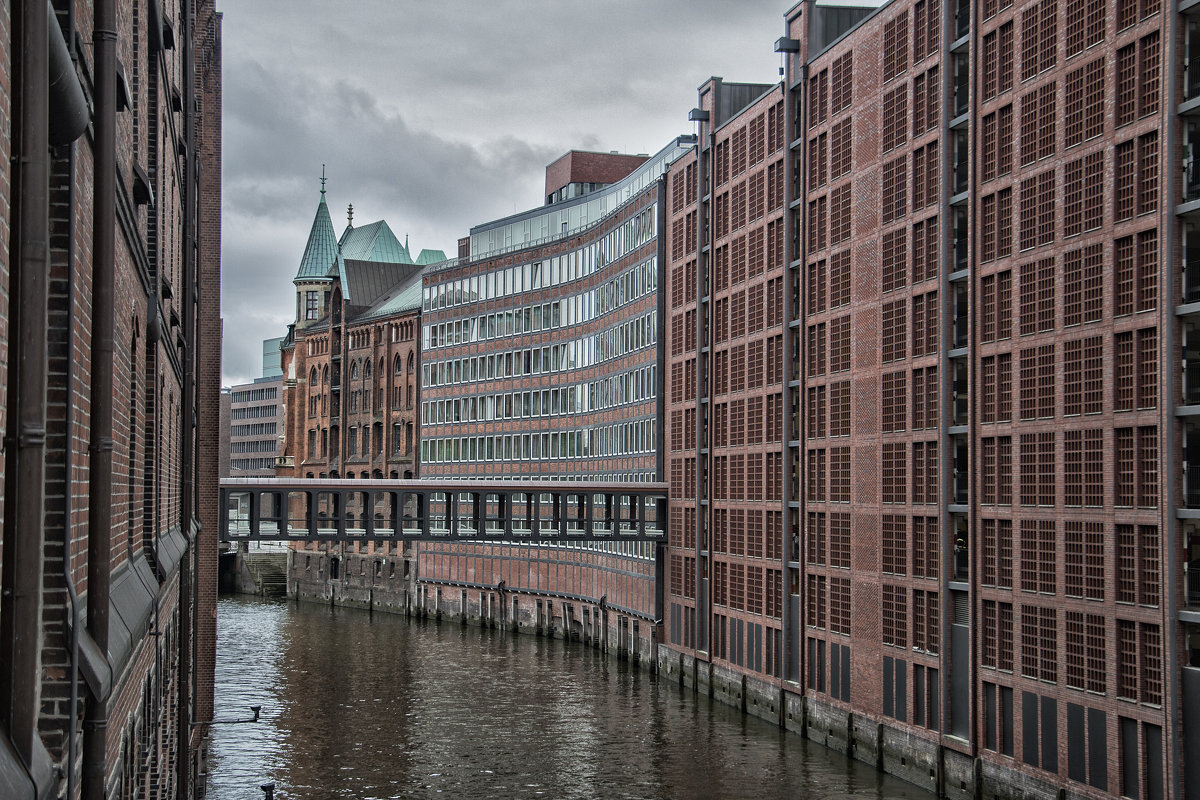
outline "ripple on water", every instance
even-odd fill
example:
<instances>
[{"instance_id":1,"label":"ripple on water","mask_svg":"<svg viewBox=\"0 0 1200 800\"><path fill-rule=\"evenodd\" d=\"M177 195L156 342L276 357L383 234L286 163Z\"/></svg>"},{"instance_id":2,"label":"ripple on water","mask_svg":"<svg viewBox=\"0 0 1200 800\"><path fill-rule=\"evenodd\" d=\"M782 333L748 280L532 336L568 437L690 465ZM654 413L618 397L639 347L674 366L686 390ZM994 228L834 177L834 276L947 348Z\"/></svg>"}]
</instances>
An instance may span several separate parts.
<instances>
[{"instance_id":1,"label":"ripple on water","mask_svg":"<svg viewBox=\"0 0 1200 800\"><path fill-rule=\"evenodd\" d=\"M688 798L794 797L931 799L928 793L752 718L617 663L579 645L343 609L246 598L222 598L218 605L217 720L245 718L251 705L262 705L261 723L213 726L210 790L215 800L262 800L261 783L274 781L278 800L423 797Z\"/></svg>"}]
</instances>

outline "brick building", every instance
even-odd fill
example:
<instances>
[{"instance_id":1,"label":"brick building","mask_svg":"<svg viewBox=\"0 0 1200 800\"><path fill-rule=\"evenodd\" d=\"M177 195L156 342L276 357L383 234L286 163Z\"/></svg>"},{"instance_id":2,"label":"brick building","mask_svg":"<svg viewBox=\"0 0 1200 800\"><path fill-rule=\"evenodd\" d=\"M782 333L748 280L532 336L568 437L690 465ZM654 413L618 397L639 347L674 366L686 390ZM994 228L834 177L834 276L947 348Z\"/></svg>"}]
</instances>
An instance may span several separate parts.
<instances>
[{"instance_id":1,"label":"brick building","mask_svg":"<svg viewBox=\"0 0 1200 800\"><path fill-rule=\"evenodd\" d=\"M660 294L662 173L690 142L673 141L653 157L571 153L547 167L547 205L476 227L460 243L458 260L430 270L425 277L422 323L421 384L421 476L533 480L660 481ZM645 544L597 544L577 547L441 545L426 543L419 546L418 581L438 609L495 619L485 609L498 608L504 623L567 635L605 636L646 653L655 634L655 563L653 549Z\"/></svg>"},{"instance_id":2,"label":"brick building","mask_svg":"<svg viewBox=\"0 0 1200 800\"><path fill-rule=\"evenodd\" d=\"M0 119L4 119L0 165L0 313L0 415L8 444L3 450L3 545L0 551L0 794L7 798L156 796L190 798L204 795L207 724L212 719L215 640L216 524L220 349L219 308L220 261L221 19L211 3L54 2L7 3L0 11Z\"/></svg>"},{"instance_id":3,"label":"brick building","mask_svg":"<svg viewBox=\"0 0 1200 800\"><path fill-rule=\"evenodd\" d=\"M340 238L335 238L323 191L296 280L297 320L282 343L283 407L280 423L287 428L282 453L275 459L275 474L281 477L384 479L411 479L417 475L418 330L421 300L421 277L427 266L446 260L442 250L422 250L415 259L383 220L355 228L351 219ZM303 595L326 596L331 580L347 573L325 559L340 561L349 555L402 557L402 549L370 544L333 545L313 544L300 548L321 554L311 570L312 558L292 558L293 589Z\"/></svg>"},{"instance_id":4,"label":"brick building","mask_svg":"<svg viewBox=\"0 0 1200 800\"><path fill-rule=\"evenodd\" d=\"M665 669L713 686L721 695L952 797L1068 796L1195 797L1200 788L1185 766L1200 754L1196 614L1186 564L1199 549L1187 467L1191 404L1188 338L1195 281L1188 254L1192 207L1193 83L1181 69L1193 12L1147 0L1041 2L894 0L875 10L800 4L787 13L784 84L771 87L706 82L695 112L701 143L669 171L667 443L672 494Z\"/></svg>"}]
</instances>

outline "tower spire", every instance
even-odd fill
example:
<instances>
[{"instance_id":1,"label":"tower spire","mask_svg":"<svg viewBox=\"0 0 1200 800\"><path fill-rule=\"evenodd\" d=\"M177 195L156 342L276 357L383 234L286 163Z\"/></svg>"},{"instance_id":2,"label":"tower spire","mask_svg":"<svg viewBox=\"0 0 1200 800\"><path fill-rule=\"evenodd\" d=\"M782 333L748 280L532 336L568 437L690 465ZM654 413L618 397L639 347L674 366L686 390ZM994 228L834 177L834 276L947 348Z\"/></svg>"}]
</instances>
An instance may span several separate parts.
<instances>
[{"instance_id":1,"label":"tower spire","mask_svg":"<svg viewBox=\"0 0 1200 800\"><path fill-rule=\"evenodd\" d=\"M347 213L348 225L352 227L353 217L353 205L349 203Z\"/></svg>"},{"instance_id":2,"label":"tower spire","mask_svg":"<svg viewBox=\"0 0 1200 800\"><path fill-rule=\"evenodd\" d=\"M325 171L325 164L322 164L321 187L320 193L322 197L322 201L324 200L325 192L326 192L325 187L326 180Z\"/></svg>"}]
</instances>

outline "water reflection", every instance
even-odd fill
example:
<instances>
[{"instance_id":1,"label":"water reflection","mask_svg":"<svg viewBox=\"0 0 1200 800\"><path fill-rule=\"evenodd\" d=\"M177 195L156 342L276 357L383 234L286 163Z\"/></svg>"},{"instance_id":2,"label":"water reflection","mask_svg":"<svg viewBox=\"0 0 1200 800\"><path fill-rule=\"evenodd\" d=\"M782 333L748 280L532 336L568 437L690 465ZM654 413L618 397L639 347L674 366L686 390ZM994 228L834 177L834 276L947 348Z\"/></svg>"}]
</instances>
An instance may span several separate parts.
<instances>
[{"instance_id":1,"label":"water reflection","mask_svg":"<svg viewBox=\"0 0 1200 800\"><path fill-rule=\"evenodd\" d=\"M277 798L515 797L520 798L738 798L742 797L929 798L927 793L757 720L611 660L586 647L443 624L412 622L392 615L240 598L219 601L217 684L218 719L245 718L249 705L262 705L262 723L213 727L211 796L220 800L261 800L260 783L275 781Z\"/></svg>"}]
</instances>

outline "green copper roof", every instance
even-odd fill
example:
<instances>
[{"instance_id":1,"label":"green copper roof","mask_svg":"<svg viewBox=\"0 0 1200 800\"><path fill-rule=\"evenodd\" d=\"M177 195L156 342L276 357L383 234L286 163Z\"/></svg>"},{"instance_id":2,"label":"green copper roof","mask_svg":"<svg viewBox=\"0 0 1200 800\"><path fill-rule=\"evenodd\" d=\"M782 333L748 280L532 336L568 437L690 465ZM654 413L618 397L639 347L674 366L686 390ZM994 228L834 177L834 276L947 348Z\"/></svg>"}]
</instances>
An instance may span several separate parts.
<instances>
[{"instance_id":1,"label":"green copper roof","mask_svg":"<svg viewBox=\"0 0 1200 800\"><path fill-rule=\"evenodd\" d=\"M446 260L446 254L441 250L422 249L415 263L422 265L427 265L437 263Z\"/></svg>"},{"instance_id":2,"label":"green copper roof","mask_svg":"<svg viewBox=\"0 0 1200 800\"><path fill-rule=\"evenodd\" d=\"M348 226L341 237L340 246L343 258L357 260L407 264L415 263L411 257L406 246L400 243L385 221L379 221L355 228Z\"/></svg>"},{"instance_id":3,"label":"green copper roof","mask_svg":"<svg viewBox=\"0 0 1200 800\"><path fill-rule=\"evenodd\" d=\"M337 256L338 244L325 200L325 191L322 187L320 200L296 278L296 282L314 279L320 280L325 279L328 271Z\"/></svg>"}]
</instances>

